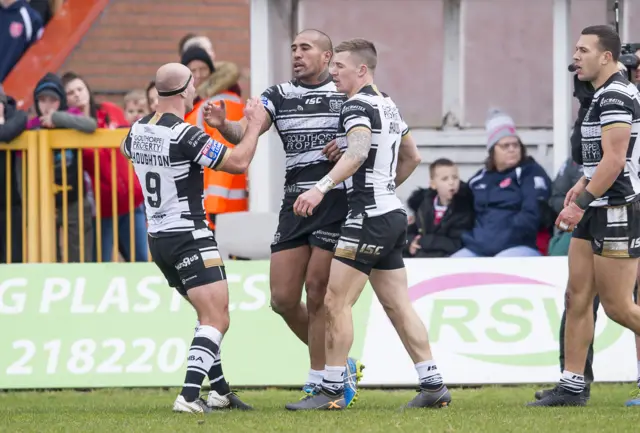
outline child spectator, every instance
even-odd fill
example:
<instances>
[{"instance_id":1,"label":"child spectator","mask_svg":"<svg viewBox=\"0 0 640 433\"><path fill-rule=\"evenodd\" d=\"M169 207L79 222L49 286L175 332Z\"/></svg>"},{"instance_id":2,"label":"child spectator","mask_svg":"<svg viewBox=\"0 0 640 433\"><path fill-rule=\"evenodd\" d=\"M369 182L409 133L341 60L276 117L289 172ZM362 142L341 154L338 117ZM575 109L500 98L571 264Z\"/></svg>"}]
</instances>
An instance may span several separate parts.
<instances>
[{"instance_id":1,"label":"child spectator","mask_svg":"<svg viewBox=\"0 0 640 433\"><path fill-rule=\"evenodd\" d=\"M147 96L144 90L133 90L126 94L124 98L124 105L125 117L128 123L131 125L136 121L149 114L149 110Z\"/></svg>"},{"instance_id":2,"label":"child spectator","mask_svg":"<svg viewBox=\"0 0 640 433\"><path fill-rule=\"evenodd\" d=\"M66 166L66 181L68 236L67 242L69 262L92 262L93 252L94 233L92 221L92 206L87 194L88 188L83 184L83 208L79 210L78 158L82 157L80 151L76 149L67 149L63 151L54 151L54 182L61 189L56 194L56 219L57 231L61 230L63 219L63 191L65 183L63 178L62 167L63 161L62 156L64 151ZM51 73L47 73L38 83L34 91L35 108L37 116L29 121L27 126L29 130L44 128L55 128L72 129L86 133L93 133L97 127L97 123L94 119L83 115L79 109L68 107L64 88L59 77ZM83 237L80 237L79 212L82 216L84 227ZM83 238L84 249L84 257L81 258L79 242ZM58 260L62 260L62 251L58 248Z\"/></svg>"},{"instance_id":3,"label":"child spectator","mask_svg":"<svg viewBox=\"0 0 640 433\"><path fill-rule=\"evenodd\" d=\"M408 227L408 244L404 254L409 257L448 257L462 248L462 233L472 228L474 221L473 196L467 184L459 180L458 168L450 159L438 159L429 166L430 178L430 189L419 189L412 194L408 202L409 207L414 211L415 222Z\"/></svg>"}]
</instances>

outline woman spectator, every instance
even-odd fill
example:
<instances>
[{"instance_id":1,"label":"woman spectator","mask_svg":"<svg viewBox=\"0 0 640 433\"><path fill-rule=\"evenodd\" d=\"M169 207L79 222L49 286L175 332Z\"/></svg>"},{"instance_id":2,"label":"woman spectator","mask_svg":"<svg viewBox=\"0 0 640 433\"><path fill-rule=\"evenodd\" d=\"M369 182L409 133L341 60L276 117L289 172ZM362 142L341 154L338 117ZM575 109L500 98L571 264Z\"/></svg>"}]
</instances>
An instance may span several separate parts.
<instances>
[{"instance_id":1,"label":"woman spectator","mask_svg":"<svg viewBox=\"0 0 640 433\"><path fill-rule=\"evenodd\" d=\"M471 178L469 183L474 195L474 207L476 216L473 229L462 236L463 248L451 257L530 256L541 256L536 244L539 232L549 226L548 202L551 189L551 182L544 170L534 159L528 156L525 147L516 133L515 124L508 115L497 110L491 110L486 125L488 136L488 148L489 154L484 168Z\"/></svg>"},{"instance_id":2,"label":"woman spectator","mask_svg":"<svg viewBox=\"0 0 640 433\"><path fill-rule=\"evenodd\" d=\"M137 179L130 169L130 163L118 150L106 149L88 149L84 154L84 161L87 172L91 175L94 185L99 184L100 194L100 216L100 224L101 242L99 246L101 254L101 261L113 260L114 229L113 224L114 210L112 206L112 189L116 187L117 205L118 242L119 251L127 262L132 260L130 248L130 212L134 214L134 233L135 261L148 261L148 249L146 237L146 222L142 191ZM96 103L90 89L84 80L73 72L69 72L62 77L68 100L69 106L78 108L85 114L97 120L98 128L107 129L113 129L128 126L122 109L115 104L108 102ZM132 175L134 209L130 209L129 194L129 175ZM94 152L98 152L99 170L99 179L96 179L96 168L94 164ZM112 156L115 156L116 178L112 180Z\"/></svg>"}]
</instances>

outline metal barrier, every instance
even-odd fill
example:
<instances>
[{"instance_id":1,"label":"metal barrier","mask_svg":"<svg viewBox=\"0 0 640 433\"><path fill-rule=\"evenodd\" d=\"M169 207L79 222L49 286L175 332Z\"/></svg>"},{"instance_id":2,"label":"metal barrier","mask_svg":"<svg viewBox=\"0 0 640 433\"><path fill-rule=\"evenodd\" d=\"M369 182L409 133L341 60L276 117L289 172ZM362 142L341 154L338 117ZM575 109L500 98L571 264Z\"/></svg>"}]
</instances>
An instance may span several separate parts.
<instances>
[{"instance_id":1,"label":"metal barrier","mask_svg":"<svg viewBox=\"0 0 640 433\"><path fill-rule=\"evenodd\" d=\"M11 190L15 167L11 166L11 152L26 153L26 158L21 155L20 162L22 209L22 230L17 232L10 205L6 211L6 238L0 246L11 252L12 236L19 232L23 240L22 261L51 263L56 262L120 261L119 225L118 196L119 187L123 186L118 177L117 159L120 154L119 146L126 135L127 129L97 130L93 135L67 130L45 130L26 132L13 142L0 146L0 151L7 152L6 181L7 203L11 203ZM127 162L128 171L126 180L129 214L129 261L136 261L134 184L137 180L131 163ZM102 196L103 174L101 164L110 159L109 167L111 216L103 217L102 205L107 203ZM112 257L102 257L102 226L111 223L113 240ZM92 173L90 190L85 187L85 182L89 181L86 171ZM148 261L150 259L145 230L145 247Z\"/></svg>"},{"instance_id":2,"label":"metal barrier","mask_svg":"<svg viewBox=\"0 0 640 433\"><path fill-rule=\"evenodd\" d=\"M0 144L0 152L5 154L5 167L0 167L0 172L5 171L4 182L4 193L6 197L6 209L0 211L5 212L0 217L0 239L5 238L0 245L0 262L12 263L19 262L38 262L40 258L39 228L39 204L38 161L39 153L37 132L27 132L8 144ZM19 178L17 181L22 205L18 211L12 206L14 179L17 173ZM21 244L20 252L14 256L14 250L18 242ZM16 214L20 215L19 228L13 218Z\"/></svg>"}]
</instances>

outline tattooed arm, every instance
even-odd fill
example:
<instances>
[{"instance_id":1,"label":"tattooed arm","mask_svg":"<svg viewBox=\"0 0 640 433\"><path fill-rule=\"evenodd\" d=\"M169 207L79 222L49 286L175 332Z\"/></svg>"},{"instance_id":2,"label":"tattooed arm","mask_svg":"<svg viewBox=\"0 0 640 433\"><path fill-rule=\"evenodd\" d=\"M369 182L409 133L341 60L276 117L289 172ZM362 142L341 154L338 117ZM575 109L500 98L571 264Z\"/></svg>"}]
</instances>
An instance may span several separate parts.
<instances>
[{"instance_id":1,"label":"tattooed arm","mask_svg":"<svg viewBox=\"0 0 640 433\"><path fill-rule=\"evenodd\" d=\"M370 129L363 127L355 127L347 134L347 148L342 157L330 172L329 176L335 184L339 184L353 175L368 158L372 137Z\"/></svg>"},{"instance_id":2,"label":"tattooed arm","mask_svg":"<svg viewBox=\"0 0 640 433\"><path fill-rule=\"evenodd\" d=\"M374 108L369 104L358 101L348 101L342 106L341 121L346 133L347 149L329 173L325 176L312 188L302 194L297 198L293 208L294 214L304 217L310 216L326 194L338 184L343 182L356 173L356 172L368 158L372 142L371 122L374 115Z\"/></svg>"},{"instance_id":3,"label":"tattooed arm","mask_svg":"<svg viewBox=\"0 0 640 433\"><path fill-rule=\"evenodd\" d=\"M233 121L225 120L223 124L218 129L218 130L225 140L233 144L238 144L242 139L245 133L247 126L247 121L244 117L239 121ZM262 127L260 131L260 135L269 130L272 124L271 117L267 116L263 123Z\"/></svg>"}]
</instances>

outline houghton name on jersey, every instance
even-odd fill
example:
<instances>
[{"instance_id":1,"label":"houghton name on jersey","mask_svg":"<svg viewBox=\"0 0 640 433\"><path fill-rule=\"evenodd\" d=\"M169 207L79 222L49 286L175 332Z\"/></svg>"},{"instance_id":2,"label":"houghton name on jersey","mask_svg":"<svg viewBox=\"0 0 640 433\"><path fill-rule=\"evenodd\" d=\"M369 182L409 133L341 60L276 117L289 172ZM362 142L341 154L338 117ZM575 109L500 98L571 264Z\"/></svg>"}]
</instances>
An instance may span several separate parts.
<instances>
[{"instance_id":1,"label":"houghton name on jersey","mask_svg":"<svg viewBox=\"0 0 640 433\"><path fill-rule=\"evenodd\" d=\"M270 87L263 93L261 98L276 128L284 146L286 157L285 192L298 193L311 188L329 172L334 165L322 153L322 148L336 137L341 107L347 95L337 92L333 79L329 78L316 86L307 86L294 80ZM343 189L344 185L340 184L335 189Z\"/></svg>"},{"instance_id":2,"label":"houghton name on jersey","mask_svg":"<svg viewBox=\"0 0 640 433\"><path fill-rule=\"evenodd\" d=\"M164 234L207 229L203 202L203 181L204 167L215 169L225 161L229 154L224 145L212 139L200 129L185 122L174 114L164 114L158 118L154 113L137 121L132 125L124 144L124 152L133 163L135 171L144 192L149 234Z\"/></svg>"},{"instance_id":3,"label":"houghton name on jersey","mask_svg":"<svg viewBox=\"0 0 640 433\"><path fill-rule=\"evenodd\" d=\"M587 180L591 180L603 156L602 141L602 132L616 124L625 124L631 126L631 133L625 166L611 187L602 196L590 204L594 207L623 205L640 200L640 147L635 143L640 129L640 96L637 87L620 74L616 73L610 78L595 93L581 127L582 139L582 149L584 173Z\"/></svg>"},{"instance_id":4,"label":"houghton name on jersey","mask_svg":"<svg viewBox=\"0 0 640 433\"><path fill-rule=\"evenodd\" d=\"M346 148L347 142L347 134L355 128L366 128L372 132L372 142L368 157L351 178L351 186L347 189L349 208L349 218L372 217L388 213L397 209L403 209L402 203L395 193L395 180L399 149L402 137L409 132L409 128L403 120L394 102L387 96L381 93L373 86L366 86L342 105L339 128L337 136L339 147Z\"/></svg>"}]
</instances>

